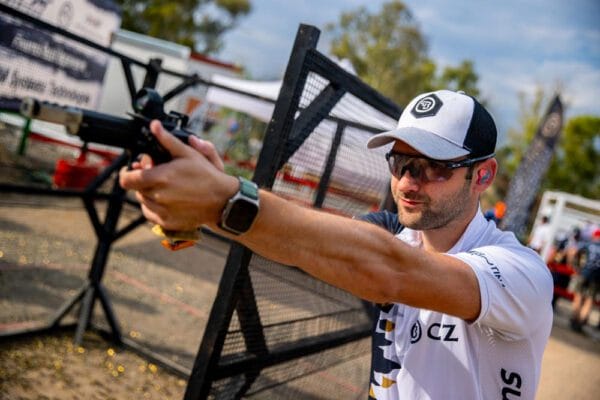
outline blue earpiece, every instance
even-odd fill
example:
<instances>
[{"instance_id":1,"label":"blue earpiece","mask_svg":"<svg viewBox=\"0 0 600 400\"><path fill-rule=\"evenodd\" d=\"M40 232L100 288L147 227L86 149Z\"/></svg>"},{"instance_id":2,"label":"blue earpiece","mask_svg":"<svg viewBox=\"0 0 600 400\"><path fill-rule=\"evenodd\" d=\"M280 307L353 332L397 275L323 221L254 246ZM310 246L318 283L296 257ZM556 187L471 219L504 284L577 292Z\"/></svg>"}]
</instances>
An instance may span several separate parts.
<instances>
[{"instance_id":1,"label":"blue earpiece","mask_svg":"<svg viewBox=\"0 0 600 400\"><path fill-rule=\"evenodd\" d=\"M483 175L480 176L477 182L479 184L484 184L488 182L491 177L491 173L490 171L486 169Z\"/></svg>"}]
</instances>

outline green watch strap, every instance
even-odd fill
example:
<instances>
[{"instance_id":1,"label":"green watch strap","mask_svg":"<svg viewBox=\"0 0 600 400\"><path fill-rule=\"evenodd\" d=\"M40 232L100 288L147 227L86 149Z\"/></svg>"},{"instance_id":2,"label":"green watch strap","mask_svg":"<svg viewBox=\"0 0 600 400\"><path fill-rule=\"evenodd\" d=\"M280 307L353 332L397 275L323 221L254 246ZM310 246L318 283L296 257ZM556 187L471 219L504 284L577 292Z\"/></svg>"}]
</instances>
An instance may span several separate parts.
<instances>
[{"instance_id":1,"label":"green watch strap","mask_svg":"<svg viewBox=\"0 0 600 400\"><path fill-rule=\"evenodd\" d=\"M242 177L238 177L240 184L239 192L243 194L243 195L253 199L258 199L258 189L257 185L253 182L249 180Z\"/></svg>"}]
</instances>

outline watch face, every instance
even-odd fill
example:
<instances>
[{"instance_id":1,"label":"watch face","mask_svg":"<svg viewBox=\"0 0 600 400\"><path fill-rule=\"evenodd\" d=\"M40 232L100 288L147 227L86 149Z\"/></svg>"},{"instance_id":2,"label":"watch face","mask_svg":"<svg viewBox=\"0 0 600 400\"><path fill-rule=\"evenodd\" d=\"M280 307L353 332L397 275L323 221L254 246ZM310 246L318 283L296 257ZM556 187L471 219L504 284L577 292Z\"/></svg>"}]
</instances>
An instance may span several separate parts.
<instances>
[{"instance_id":1,"label":"watch face","mask_svg":"<svg viewBox=\"0 0 600 400\"><path fill-rule=\"evenodd\" d=\"M258 206L254 203L241 199L239 199L233 203L231 208L223 225L230 229L234 230L241 233L246 232L252 224L258 212Z\"/></svg>"}]
</instances>

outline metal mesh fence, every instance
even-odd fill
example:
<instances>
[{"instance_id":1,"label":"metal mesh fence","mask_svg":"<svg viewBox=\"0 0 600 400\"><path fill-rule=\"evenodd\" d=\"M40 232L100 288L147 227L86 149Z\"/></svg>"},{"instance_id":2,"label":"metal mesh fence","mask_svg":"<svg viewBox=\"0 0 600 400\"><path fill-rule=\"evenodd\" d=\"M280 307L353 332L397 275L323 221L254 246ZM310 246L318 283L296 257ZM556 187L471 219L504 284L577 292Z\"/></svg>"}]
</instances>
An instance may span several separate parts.
<instances>
[{"instance_id":1,"label":"metal mesh fence","mask_svg":"<svg viewBox=\"0 0 600 400\"><path fill-rule=\"evenodd\" d=\"M394 122L391 118L369 106L358 98L346 93L340 100L334 102L335 107L328 103L314 113L312 119L319 122L314 129L309 133L293 131L296 135L290 138L285 148L296 150L277 175L272 191L282 196L305 205L314 206L320 184L325 177L328 181L328 185L322 206L327 211L350 216L359 215L378 208L385 194L389 178L383 150L366 151L366 144L376 127L347 125L353 122L360 123L361 115L369 112L378 113L379 124L393 127ZM326 79L315 73L309 73L300 100L300 109L307 109L329 83ZM342 130L340 143L334 145L337 129ZM328 161L333 168L324 176Z\"/></svg>"},{"instance_id":2,"label":"metal mesh fence","mask_svg":"<svg viewBox=\"0 0 600 400\"><path fill-rule=\"evenodd\" d=\"M362 302L355 297L309 276L297 269L280 265L255 255L250 263L250 275L260 318L260 324L249 325L241 329L237 312L231 322L221 356L221 365L246 359L252 360L256 356L246 349L259 348L265 343L268 354L287 349L293 350L298 343L309 342L314 338L313 345L318 346L319 340L331 334L358 327L368 331L370 322ZM251 398L281 398L285 393L294 394L295 398L338 398L340 388L360 393L365 386L368 373L364 373L364 364L369 365L369 339L354 343L350 343L340 347L305 356L261 370L259 365L253 366L251 362L240 374L215 383L211 391L213 398L230 398L240 389L235 385L246 382L246 377L260 374L245 394ZM343 369L350 369L363 375L341 373ZM310 395L303 392L307 385L310 390ZM304 382L298 388L296 380Z\"/></svg>"},{"instance_id":3,"label":"metal mesh fence","mask_svg":"<svg viewBox=\"0 0 600 400\"><path fill-rule=\"evenodd\" d=\"M366 398L367 394L370 363L370 339L367 338L338 347L325 350L319 353L300 358L264 369L256 379L250 389L245 394L244 398L255 399L340 399ZM239 389L245 382L244 376L235 376L214 382L209 398L217 399L228 398L234 398ZM251 370L247 373L259 372Z\"/></svg>"},{"instance_id":4,"label":"metal mesh fence","mask_svg":"<svg viewBox=\"0 0 600 400\"><path fill-rule=\"evenodd\" d=\"M217 399L234 398L288 398L319 399L364 398L366 394L370 362L370 315L364 302L350 294L315 279L292 266L284 266L252 253L248 266L247 288L253 295L253 302L242 296L237 302L225 336L218 366L220 372L213 374L209 397ZM366 143L375 132L395 127L395 119L361 99L361 92L344 87L334 78L341 70L334 68L317 68L323 57L317 53L309 53L299 74L307 76L293 95L299 95L297 106L290 114L294 116L282 122L282 132L287 132L286 140L281 146L279 164L271 191L303 206L321 208L328 212L350 217L378 209L386 194L389 176L384 156L385 150L367 150Z\"/></svg>"}]
</instances>

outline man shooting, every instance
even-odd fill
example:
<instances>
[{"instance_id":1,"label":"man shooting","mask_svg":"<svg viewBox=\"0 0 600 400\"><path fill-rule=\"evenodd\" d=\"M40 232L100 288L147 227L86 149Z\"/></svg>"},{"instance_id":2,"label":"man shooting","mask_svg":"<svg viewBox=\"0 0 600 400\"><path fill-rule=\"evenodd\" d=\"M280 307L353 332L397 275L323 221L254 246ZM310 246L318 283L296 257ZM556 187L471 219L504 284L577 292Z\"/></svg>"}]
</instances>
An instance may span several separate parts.
<instances>
[{"instance_id":1,"label":"man shooting","mask_svg":"<svg viewBox=\"0 0 600 400\"><path fill-rule=\"evenodd\" d=\"M534 399L540 375L541 361L552 323L552 278L545 264L534 251L520 244L512 233L500 231L493 222L486 221L479 207L479 197L492 183L498 169L494 154L497 134L493 118L477 100L462 93L443 90L416 96L401 115L397 129L374 136L367 142L370 148L388 145L392 148L386 156L391 174L391 190L398 209L397 217L389 213L370 214L361 219L350 219L302 207L255 187L253 183L223 173L223 164L210 143L191 136L188 146L168 134L156 120L150 127L157 139L172 155L173 161L154 166L146 159L121 172L120 181L123 188L135 190L145 216L166 229L191 230L203 225L248 247L258 254L283 264L294 265L317 278L379 305L380 313L374 332L375 341L369 395L376 399Z\"/></svg>"}]
</instances>

